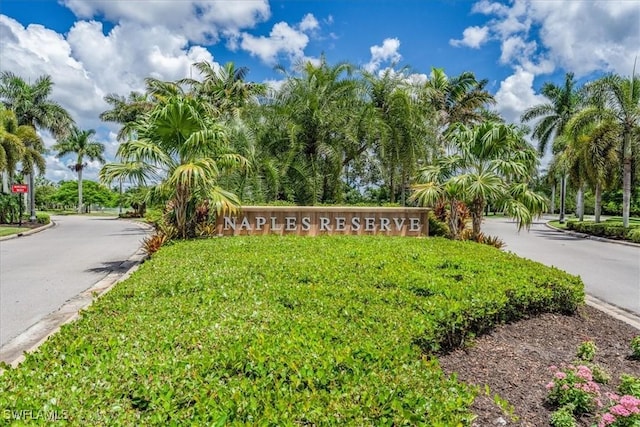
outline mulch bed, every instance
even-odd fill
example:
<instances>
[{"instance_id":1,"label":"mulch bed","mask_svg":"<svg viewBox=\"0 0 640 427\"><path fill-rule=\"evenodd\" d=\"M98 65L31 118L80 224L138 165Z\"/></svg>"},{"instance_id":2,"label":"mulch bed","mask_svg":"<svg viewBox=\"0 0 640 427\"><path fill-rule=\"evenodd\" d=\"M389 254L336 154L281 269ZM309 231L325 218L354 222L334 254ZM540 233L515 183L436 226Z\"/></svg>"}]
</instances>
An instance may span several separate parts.
<instances>
[{"instance_id":1,"label":"mulch bed","mask_svg":"<svg viewBox=\"0 0 640 427\"><path fill-rule=\"evenodd\" d=\"M456 373L460 381L480 386L481 392L471 409L478 416L473 426L548 426L552 409L545 406L547 392L545 385L553 378L549 366L569 364L575 361L577 348L583 341L592 340L598 348L594 362L602 367L611 376L611 380L601 391L615 391L621 374L640 376L640 361L631 359L630 340L640 334L640 331L589 306L583 306L576 315L545 314L500 327L492 333L478 338L469 348L457 350L439 358L443 370L448 373ZM495 393L510 403L512 411L503 411L494 401ZM598 421L594 418L585 417L579 420L579 426L592 426ZM485 393L485 386L489 386L489 395Z\"/></svg>"}]
</instances>

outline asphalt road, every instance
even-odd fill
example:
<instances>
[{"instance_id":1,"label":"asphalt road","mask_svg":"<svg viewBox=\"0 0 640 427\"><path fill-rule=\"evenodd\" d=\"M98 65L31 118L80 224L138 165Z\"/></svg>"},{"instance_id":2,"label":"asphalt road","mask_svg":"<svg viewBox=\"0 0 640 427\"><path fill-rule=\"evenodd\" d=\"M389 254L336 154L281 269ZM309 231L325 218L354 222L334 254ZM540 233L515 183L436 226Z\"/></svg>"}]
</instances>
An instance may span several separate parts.
<instances>
[{"instance_id":1,"label":"asphalt road","mask_svg":"<svg viewBox=\"0 0 640 427\"><path fill-rule=\"evenodd\" d=\"M540 262L546 265L553 266L582 278L587 293L597 298L640 315L640 247L635 247L587 239L550 229L545 225L546 219L535 221L528 233L525 229L519 232L513 220L496 217L488 217L483 224L482 230L485 234L499 236L507 245L504 249L525 258Z\"/></svg>"},{"instance_id":2,"label":"asphalt road","mask_svg":"<svg viewBox=\"0 0 640 427\"><path fill-rule=\"evenodd\" d=\"M133 222L104 217L82 216L53 216L56 226L35 234L0 242L0 347L50 313L54 312L66 302L102 279L115 267L125 261L138 250L146 233L145 229Z\"/></svg>"}]
</instances>

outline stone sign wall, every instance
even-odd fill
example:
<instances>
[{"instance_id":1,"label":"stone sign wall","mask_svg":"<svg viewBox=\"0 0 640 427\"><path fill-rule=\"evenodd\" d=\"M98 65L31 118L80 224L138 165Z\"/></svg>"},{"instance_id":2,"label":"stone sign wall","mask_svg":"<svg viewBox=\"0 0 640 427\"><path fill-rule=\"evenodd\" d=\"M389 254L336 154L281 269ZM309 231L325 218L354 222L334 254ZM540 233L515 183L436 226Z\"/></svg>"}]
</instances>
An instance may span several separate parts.
<instances>
[{"instance_id":1,"label":"stone sign wall","mask_svg":"<svg viewBox=\"0 0 640 427\"><path fill-rule=\"evenodd\" d=\"M313 236L327 234L372 235L428 236L428 215L429 209L422 208L347 207L272 206L248 206L242 208L239 214L233 216L227 215L218 217L216 225L217 234L221 236L243 235L288 234Z\"/></svg>"}]
</instances>

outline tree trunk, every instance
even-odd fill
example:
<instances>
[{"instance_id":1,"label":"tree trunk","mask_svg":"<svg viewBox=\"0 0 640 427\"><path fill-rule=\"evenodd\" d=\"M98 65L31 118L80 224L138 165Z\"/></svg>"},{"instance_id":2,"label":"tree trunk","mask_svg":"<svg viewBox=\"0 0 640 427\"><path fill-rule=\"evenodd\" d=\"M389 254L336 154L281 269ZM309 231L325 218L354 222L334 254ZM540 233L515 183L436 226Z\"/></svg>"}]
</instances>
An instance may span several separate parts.
<instances>
[{"instance_id":1,"label":"tree trunk","mask_svg":"<svg viewBox=\"0 0 640 427\"><path fill-rule=\"evenodd\" d=\"M481 226L483 215L484 205L484 201L480 199L477 199L472 202L471 208L472 222L472 236L473 240L478 241L481 234Z\"/></svg>"},{"instance_id":2,"label":"tree trunk","mask_svg":"<svg viewBox=\"0 0 640 427\"><path fill-rule=\"evenodd\" d=\"M601 207L602 191L600 183L596 183L595 190L595 205L594 210L595 220L594 218L595 223L600 223Z\"/></svg>"},{"instance_id":3,"label":"tree trunk","mask_svg":"<svg viewBox=\"0 0 640 427\"><path fill-rule=\"evenodd\" d=\"M580 184L577 191L576 196L576 215L578 218L578 220L582 222L584 219L584 193L583 186L584 185Z\"/></svg>"},{"instance_id":4,"label":"tree trunk","mask_svg":"<svg viewBox=\"0 0 640 427\"><path fill-rule=\"evenodd\" d=\"M454 240L458 240L459 238L458 224L457 211L457 202L454 198L450 200L449 224L450 237Z\"/></svg>"},{"instance_id":5,"label":"tree trunk","mask_svg":"<svg viewBox=\"0 0 640 427\"><path fill-rule=\"evenodd\" d=\"M552 216L555 212L555 207L556 187L556 183L554 180L551 191L550 210L550 214L552 214Z\"/></svg>"},{"instance_id":6,"label":"tree trunk","mask_svg":"<svg viewBox=\"0 0 640 427\"><path fill-rule=\"evenodd\" d=\"M9 183L8 174L7 172L3 172L1 173L2 177L2 192L4 193L8 193L10 192L9 187Z\"/></svg>"},{"instance_id":7,"label":"tree trunk","mask_svg":"<svg viewBox=\"0 0 640 427\"><path fill-rule=\"evenodd\" d=\"M630 131L624 136L623 159L623 227L629 227L630 201L631 197L631 172L632 160L630 136Z\"/></svg>"},{"instance_id":8,"label":"tree trunk","mask_svg":"<svg viewBox=\"0 0 640 427\"><path fill-rule=\"evenodd\" d=\"M82 176L82 168L81 166L78 170L78 213L81 214L83 213L83 207Z\"/></svg>"},{"instance_id":9,"label":"tree trunk","mask_svg":"<svg viewBox=\"0 0 640 427\"><path fill-rule=\"evenodd\" d=\"M560 209L559 222L564 224L565 220L565 208L566 186L566 175L563 175L561 179L561 180Z\"/></svg>"},{"instance_id":10,"label":"tree trunk","mask_svg":"<svg viewBox=\"0 0 640 427\"><path fill-rule=\"evenodd\" d=\"M188 237L187 222L187 206L189 198L188 189L181 185L178 186L174 200L174 212L176 220L176 227L180 238L185 239Z\"/></svg>"},{"instance_id":11,"label":"tree trunk","mask_svg":"<svg viewBox=\"0 0 640 427\"><path fill-rule=\"evenodd\" d=\"M390 167L389 173L390 171L389 188L390 196L389 194L390 199L390 203L395 203L395 197L394 178L394 172L392 167Z\"/></svg>"}]
</instances>

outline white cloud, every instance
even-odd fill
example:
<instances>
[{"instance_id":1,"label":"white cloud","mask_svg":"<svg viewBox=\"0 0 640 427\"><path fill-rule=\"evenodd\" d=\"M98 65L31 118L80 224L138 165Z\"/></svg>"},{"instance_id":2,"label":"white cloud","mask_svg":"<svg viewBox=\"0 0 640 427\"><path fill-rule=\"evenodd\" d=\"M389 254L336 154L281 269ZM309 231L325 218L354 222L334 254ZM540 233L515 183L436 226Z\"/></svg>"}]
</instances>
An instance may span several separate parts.
<instances>
[{"instance_id":1,"label":"white cloud","mask_svg":"<svg viewBox=\"0 0 640 427\"><path fill-rule=\"evenodd\" d=\"M200 0L194 1L144 1L144 7L137 1L89 0L62 0L65 5L80 18L87 19L102 17L114 23L129 22L149 27L163 27L175 33L183 34L192 41L199 43L216 43L222 33L236 33L243 29L252 28L259 22L267 20L270 15L269 0L219 1Z\"/></svg>"},{"instance_id":2,"label":"white cloud","mask_svg":"<svg viewBox=\"0 0 640 427\"><path fill-rule=\"evenodd\" d=\"M477 49L486 42L489 36L489 28L485 26L481 27L476 26L472 26L467 28L463 32L463 38L460 40L452 39L448 42L454 46L465 46Z\"/></svg>"},{"instance_id":3,"label":"white cloud","mask_svg":"<svg viewBox=\"0 0 640 427\"><path fill-rule=\"evenodd\" d=\"M304 32L306 32L316 30L320 27L319 23L315 17L310 13L308 13L299 24L299 29Z\"/></svg>"},{"instance_id":4,"label":"white cloud","mask_svg":"<svg viewBox=\"0 0 640 427\"><path fill-rule=\"evenodd\" d=\"M533 86L534 74L518 66L514 73L501 82L499 89L495 96L497 109L508 123L520 123L520 116L526 109L534 105L546 102L546 98L535 93Z\"/></svg>"},{"instance_id":5,"label":"white cloud","mask_svg":"<svg viewBox=\"0 0 640 427\"><path fill-rule=\"evenodd\" d=\"M274 25L268 37L264 36L255 36L243 32L240 47L248 52L253 56L258 57L267 64L273 65L277 62L279 55L285 54L292 62L298 61L304 57L304 51L309 41L309 37L302 31L295 28L284 22L279 22Z\"/></svg>"},{"instance_id":6,"label":"white cloud","mask_svg":"<svg viewBox=\"0 0 640 427\"><path fill-rule=\"evenodd\" d=\"M520 66L536 74L547 73L559 67L575 73L578 77L595 72L614 72L626 75L631 74L634 58L640 54L640 32L637 27L640 20L640 2L620 0L600 1L584 1L562 0L551 1L515 0L509 4L504 4L482 0L474 4L472 12L488 15L489 19L484 25L488 30L487 38L500 40L502 50L500 62L515 66ZM468 34L463 33L463 39L454 41L464 45ZM469 40L473 40L472 33L468 33Z\"/></svg>"},{"instance_id":7,"label":"white cloud","mask_svg":"<svg viewBox=\"0 0 640 427\"><path fill-rule=\"evenodd\" d=\"M106 157L111 160L115 151L115 138L109 137L109 132L115 131L117 126L99 121L99 114L109 108L103 99L106 94L113 93L126 95L133 90L143 90L145 77L153 76L163 80L175 80L189 75L192 63L205 60L213 63L213 56L201 46L190 46L187 39L163 27L145 27L130 22L116 25L106 36L99 22L78 21L65 36L42 26L33 24L26 27L12 19L0 14L0 51L2 55L0 71L13 71L24 79L33 81L41 75L50 75L54 83L51 98L68 110L81 129L97 129L96 140L108 144ZM49 155L47 177L52 180L73 179L73 174L62 164ZM48 135L44 141L49 148L55 141ZM92 179L95 171L88 169L87 177Z\"/></svg>"},{"instance_id":8,"label":"white cloud","mask_svg":"<svg viewBox=\"0 0 640 427\"><path fill-rule=\"evenodd\" d=\"M399 62L402 57L399 53L398 50L400 46L400 41L396 38L388 38L383 41L382 45L375 45L370 48L371 56L371 60L363 67L370 72L374 72L378 70L383 62Z\"/></svg>"}]
</instances>

